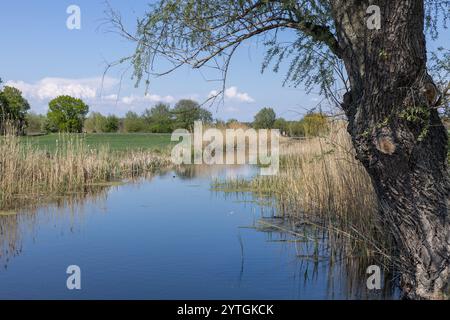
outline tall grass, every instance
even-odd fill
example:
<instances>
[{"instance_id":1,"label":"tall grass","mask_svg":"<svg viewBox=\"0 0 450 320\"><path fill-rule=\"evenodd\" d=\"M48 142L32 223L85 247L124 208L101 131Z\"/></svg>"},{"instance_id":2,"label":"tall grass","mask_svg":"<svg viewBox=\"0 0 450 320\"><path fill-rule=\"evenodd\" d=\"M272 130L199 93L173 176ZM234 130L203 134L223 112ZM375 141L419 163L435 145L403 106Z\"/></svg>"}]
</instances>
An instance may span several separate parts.
<instances>
[{"instance_id":1,"label":"tall grass","mask_svg":"<svg viewBox=\"0 0 450 320\"><path fill-rule=\"evenodd\" d=\"M377 200L370 178L363 167L355 158L355 154L350 137L345 128L346 124L341 121L331 122L329 131L325 136L299 140L286 140L281 146L280 171L278 175L272 176L258 176L251 180L245 180L237 179L215 182L215 188L227 191L251 191L263 196L270 196L275 198L277 205L277 214L281 216L291 218L297 221L297 225L309 225L325 231L329 242L339 242L339 247L342 252L368 256L377 253L385 259L390 259L390 245L391 241L384 232L382 223L379 219Z\"/></svg>"},{"instance_id":2,"label":"tall grass","mask_svg":"<svg viewBox=\"0 0 450 320\"><path fill-rule=\"evenodd\" d=\"M95 150L91 149L77 137L61 134L58 140L56 149L51 152L40 149L29 144L21 142L19 138L12 134L8 134L0 139L0 210L4 210L19 207L24 203L36 201L53 194L64 194L83 190L86 186L118 179L131 178L141 175L146 172L169 166L171 162L169 156L162 154L157 154L146 151L133 151L125 153L111 152L107 146Z\"/></svg>"}]
</instances>

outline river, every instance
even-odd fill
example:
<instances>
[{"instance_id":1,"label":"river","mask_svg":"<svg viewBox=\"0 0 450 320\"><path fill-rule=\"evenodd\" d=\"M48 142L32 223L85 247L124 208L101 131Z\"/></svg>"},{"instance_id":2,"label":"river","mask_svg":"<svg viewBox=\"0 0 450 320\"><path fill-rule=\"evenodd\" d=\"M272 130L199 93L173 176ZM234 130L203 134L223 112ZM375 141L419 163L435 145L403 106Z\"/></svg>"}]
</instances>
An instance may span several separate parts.
<instances>
[{"instance_id":1,"label":"river","mask_svg":"<svg viewBox=\"0 0 450 320\"><path fill-rule=\"evenodd\" d=\"M249 177L257 172L251 166L202 170L192 169L168 172L149 178L109 187L95 195L87 195L71 201L64 199L32 211L26 210L13 215L0 215L0 299L390 299L399 297L394 289L369 292L366 287L366 278L355 275L354 268L345 263L331 263L325 255L319 259L310 259L303 254L311 248L325 248L325 243L306 243L274 226L290 227L288 223L275 217L274 209L266 203L256 200L250 193L229 194L212 190L211 180L218 177L244 176ZM72 264L81 268L81 290L68 290L66 268Z\"/></svg>"}]
</instances>

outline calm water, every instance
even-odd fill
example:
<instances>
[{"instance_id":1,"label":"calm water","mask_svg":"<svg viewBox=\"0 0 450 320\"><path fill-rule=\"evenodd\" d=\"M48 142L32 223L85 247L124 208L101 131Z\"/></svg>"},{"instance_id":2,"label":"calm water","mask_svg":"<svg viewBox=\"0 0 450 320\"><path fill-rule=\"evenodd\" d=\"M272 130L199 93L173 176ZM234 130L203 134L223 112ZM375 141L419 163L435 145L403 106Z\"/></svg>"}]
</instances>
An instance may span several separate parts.
<instances>
[{"instance_id":1,"label":"calm water","mask_svg":"<svg viewBox=\"0 0 450 320\"><path fill-rule=\"evenodd\" d=\"M293 237L273 229L254 228L262 218L272 224L282 224L280 219L271 219L274 210L253 200L250 194L234 195L211 191L211 178L219 176L249 176L255 173L253 169L245 167L182 173L172 172L136 183L113 187L96 194L69 200L60 199L59 204L12 216L0 216L0 298L48 299L238 299L318 299L393 298L390 293L366 293L365 277L360 279L348 265L336 263L331 267L327 258L316 260L301 257L311 244L293 241ZM68 265L79 265L82 271L82 291L69 291L66 287Z\"/></svg>"}]
</instances>

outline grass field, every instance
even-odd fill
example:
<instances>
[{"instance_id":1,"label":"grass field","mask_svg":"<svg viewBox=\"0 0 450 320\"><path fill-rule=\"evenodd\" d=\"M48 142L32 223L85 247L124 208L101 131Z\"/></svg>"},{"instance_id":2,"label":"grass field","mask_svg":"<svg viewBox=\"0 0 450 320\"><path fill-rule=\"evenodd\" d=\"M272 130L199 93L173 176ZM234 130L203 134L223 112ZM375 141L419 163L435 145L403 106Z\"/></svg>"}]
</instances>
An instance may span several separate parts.
<instances>
[{"instance_id":1,"label":"grass field","mask_svg":"<svg viewBox=\"0 0 450 320\"><path fill-rule=\"evenodd\" d=\"M99 149L100 146L108 145L111 151L143 150L162 150L172 144L170 134L117 134L87 134L71 135L80 139L91 149ZM51 152L55 150L58 140L64 139L62 135L56 134L47 135L31 137L31 136L21 138L23 142Z\"/></svg>"}]
</instances>

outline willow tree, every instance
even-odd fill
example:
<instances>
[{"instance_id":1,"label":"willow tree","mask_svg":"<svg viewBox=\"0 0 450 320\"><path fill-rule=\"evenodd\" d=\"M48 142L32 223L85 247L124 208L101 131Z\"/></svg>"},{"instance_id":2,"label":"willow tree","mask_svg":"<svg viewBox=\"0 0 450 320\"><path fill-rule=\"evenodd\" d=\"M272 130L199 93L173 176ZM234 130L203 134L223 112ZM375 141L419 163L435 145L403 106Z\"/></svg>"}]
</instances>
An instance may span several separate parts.
<instances>
[{"instance_id":1,"label":"willow tree","mask_svg":"<svg viewBox=\"0 0 450 320\"><path fill-rule=\"evenodd\" d=\"M420 0L231 0L159 0L139 19L137 32L127 32L118 13L111 12L112 22L126 38L136 42L136 52L120 62L131 61L137 80L148 80L153 74L162 75L169 73L184 65L196 68L215 68L221 72L224 80L231 65L231 60L238 47L250 39L259 38L267 48L267 55L263 63L263 70L272 65L276 72L287 61L286 82L296 86L302 84L307 88L320 87L323 94L338 100L332 89L339 81L345 90L340 103L348 120L348 128L358 158L370 175L379 200L381 217L395 238L404 269L401 283L405 296L411 298L440 298L448 288L450 255L450 227L448 214L449 182L447 168L447 133L440 119L437 108L445 99L428 72L426 40L428 35L436 38L440 21L446 21L450 11L450 1ZM170 68L158 71L158 66L168 66L167 62L161 63L161 58L169 62Z\"/></svg>"}]
</instances>

